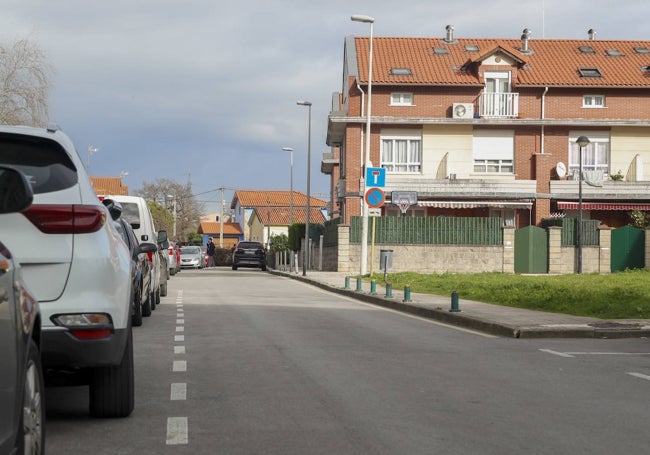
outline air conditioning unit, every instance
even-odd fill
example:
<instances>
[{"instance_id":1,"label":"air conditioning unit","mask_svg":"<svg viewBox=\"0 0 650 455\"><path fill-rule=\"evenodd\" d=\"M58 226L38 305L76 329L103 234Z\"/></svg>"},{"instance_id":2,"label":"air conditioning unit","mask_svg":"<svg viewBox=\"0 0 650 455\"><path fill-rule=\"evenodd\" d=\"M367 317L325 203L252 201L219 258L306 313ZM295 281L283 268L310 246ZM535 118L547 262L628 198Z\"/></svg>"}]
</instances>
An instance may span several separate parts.
<instances>
[{"instance_id":1,"label":"air conditioning unit","mask_svg":"<svg viewBox=\"0 0 650 455\"><path fill-rule=\"evenodd\" d=\"M474 114L474 105L471 103L453 103L452 110L452 117L456 119L469 119L473 118Z\"/></svg>"}]
</instances>

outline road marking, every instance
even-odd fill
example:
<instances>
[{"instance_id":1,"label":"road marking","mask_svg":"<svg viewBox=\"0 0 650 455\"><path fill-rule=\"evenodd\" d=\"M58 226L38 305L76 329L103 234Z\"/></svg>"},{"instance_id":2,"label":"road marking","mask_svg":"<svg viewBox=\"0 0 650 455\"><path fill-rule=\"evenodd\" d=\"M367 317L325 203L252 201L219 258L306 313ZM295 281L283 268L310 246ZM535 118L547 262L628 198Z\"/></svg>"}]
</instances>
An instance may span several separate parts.
<instances>
[{"instance_id":1,"label":"road marking","mask_svg":"<svg viewBox=\"0 0 650 455\"><path fill-rule=\"evenodd\" d=\"M184 332L184 326L177 326L176 328L176 332Z\"/></svg>"},{"instance_id":2,"label":"road marking","mask_svg":"<svg viewBox=\"0 0 650 455\"><path fill-rule=\"evenodd\" d=\"M187 371L187 361L185 360L174 360L173 362L173 366L172 371L175 372L183 372Z\"/></svg>"},{"instance_id":3,"label":"road marking","mask_svg":"<svg viewBox=\"0 0 650 455\"><path fill-rule=\"evenodd\" d=\"M647 375L639 373L631 372L626 373L629 375L650 381L650 375Z\"/></svg>"},{"instance_id":4,"label":"road marking","mask_svg":"<svg viewBox=\"0 0 650 455\"><path fill-rule=\"evenodd\" d=\"M650 352L561 352L555 351L548 349L540 349L540 351L559 356L564 357L573 357L581 355L608 355L631 356L643 356L650 355Z\"/></svg>"},{"instance_id":5,"label":"road marking","mask_svg":"<svg viewBox=\"0 0 650 455\"><path fill-rule=\"evenodd\" d=\"M181 342L185 340L185 339L184 335L175 335L174 340L176 342Z\"/></svg>"},{"instance_id":6,"label":"road marking","mask_svg":"<svg viewBox=\"0 0 650 455\"><path fill-rule=\"evenodd\" d=\"M171 383L171 389L170 398L172 401L179 400L186 400L187 388L187 383Z\"/></svg>"},{"instance_id":7,"label":"road marking","mask_svg":"<svg viewBox=\"0 0 650 455\"><path fill-rule=\"evenodd\" d=\"M574 357L574 356L567 353L564 353L548 349L539 349L540 351L555 355L562 357Z\"/></svg>"},{"instance_id":8,"label":"road marking","mask_svg":"<svg viewBox=\"0 0 650 455\"><path fill-rule=\"evenodd\" d=\"M184 324L184 319L177 319L176 322L178 324Z\"/></svg>"},{"instance_id":9,"label":"road marking","mask_svg":"<svg viewBox=\"0 0 650 455\"><path fill-rule=\"evenodd\" d=\"M188 444L188 417L169 417L167 420L167 434L166 445L184 445Z\"/></svg>"},{"instance_id":10,"label":"road marking","mask_svg":"<svg viewBox=\"0 0 650 455\"><path fill-rule=\"evenodd\" d=\"M174 346L174 353L177 354L184 354L186 353L185 346Z\"/></svg>"}]
</instances>

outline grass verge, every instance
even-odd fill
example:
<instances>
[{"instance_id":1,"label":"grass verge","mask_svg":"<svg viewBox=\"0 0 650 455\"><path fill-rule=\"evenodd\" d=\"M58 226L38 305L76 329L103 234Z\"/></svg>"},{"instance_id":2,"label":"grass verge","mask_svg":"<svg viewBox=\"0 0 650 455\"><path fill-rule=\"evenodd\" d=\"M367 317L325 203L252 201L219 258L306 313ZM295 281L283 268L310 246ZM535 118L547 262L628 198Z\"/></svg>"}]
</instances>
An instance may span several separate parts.
<instances>
[{"instance_id":1,"label":"grass verge","mask_svg":"<svg viewBox=\"0 0 650 455\"><path fill-rule=\"evenodd\" d=\"M605 275L593 274L551 276L547 275L515 275L495 273L465 274L422 274L407 272L388 274L387 281L397 290L409 285L412 292L439 295L450 295L455 289L461 299L474 300L483 302L542 311L594 317L606 319L650 319L650 270L632 270ZM382 273L371 277L379 284L385 284Z\"/></svg>"}]
</instances>

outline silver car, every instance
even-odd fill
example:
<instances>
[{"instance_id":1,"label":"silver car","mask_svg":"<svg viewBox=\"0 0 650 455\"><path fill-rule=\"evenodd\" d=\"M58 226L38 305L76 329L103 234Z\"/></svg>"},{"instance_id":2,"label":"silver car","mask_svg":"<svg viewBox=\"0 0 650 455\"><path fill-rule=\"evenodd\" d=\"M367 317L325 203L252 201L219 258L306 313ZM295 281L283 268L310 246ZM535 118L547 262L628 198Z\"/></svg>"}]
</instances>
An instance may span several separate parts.
<instances>
[{"instance_id":1,"label":"silver car","mask_svg":"<svg viewBox=\"0 0 650 455\"><path fill-rule=\"evenodd\" d=\"M205 266L205 262L204 255L202 249L198 246L182 246L180 253L181 268L190 268L203 269Z\"/></svg>"},{"instance_id":2,"label":"silver car","mask_svg":"<svg viewBox=\"0 0 650 455\"><path fill-rule=\"evenodd\" d=\"M44 453L44 427L45 423L44 382L40 356L41 316L38 302L28 290L22 278L21 267L4 244L0 241L0 453L4 454L11 453L40 454ZM0 214L22 211L30 205L33 197L28 181L19 171L0 165ZM8 241L7 236L3 235L1 240Z\"/></svg>"}]
</instances>

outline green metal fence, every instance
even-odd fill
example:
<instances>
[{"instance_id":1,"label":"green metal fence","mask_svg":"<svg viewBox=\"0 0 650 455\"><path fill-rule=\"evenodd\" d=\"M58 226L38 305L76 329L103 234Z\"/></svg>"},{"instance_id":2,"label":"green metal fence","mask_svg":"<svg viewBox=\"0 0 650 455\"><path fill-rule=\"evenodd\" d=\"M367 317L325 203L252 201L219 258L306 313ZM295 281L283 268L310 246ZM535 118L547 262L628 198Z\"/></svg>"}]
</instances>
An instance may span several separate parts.
<instances>
[{"instance_id":1,"label":"green metal fence","mask_svg":"<svg viewBox=\"0 0 650 455\"><path fill-rule=\"evenodd\" d=\"M563 218L562 223L561 242L562 246L568 246L577 245L577 235L578 219L572 217L570 218ZM599 233L598 228L600 224L600 220L583 220L582 223L583 228L582 233L583 233L582 244L584 246L595 246L599 245Z\"/></svg>"},{"instance_id":2,"label":"green metal fence","mask_svg":"<svg viewBox=\"0 0 650 455\"><path fill-rule=\"evenodd\" d=\"M323 245L326 247L334 246L338 245L338 226L343 222L341 217L329 220L324 223L323 234Z\"/></svg>"},{"instance_id":3,"label":"green metal fence","mask_svg":"<svg viewBox=\"0 0 650 455\"><path fill-rule=\"evenodd\" d=\"M458 245L503 245L503 231L501 218L493 217L375 217L375 244L435 244ZM350 229L350 243L361 243L362 217L352 217ZM371 240L373 218L369 219L368 240Z\"/></svg>"}]
</instances>

